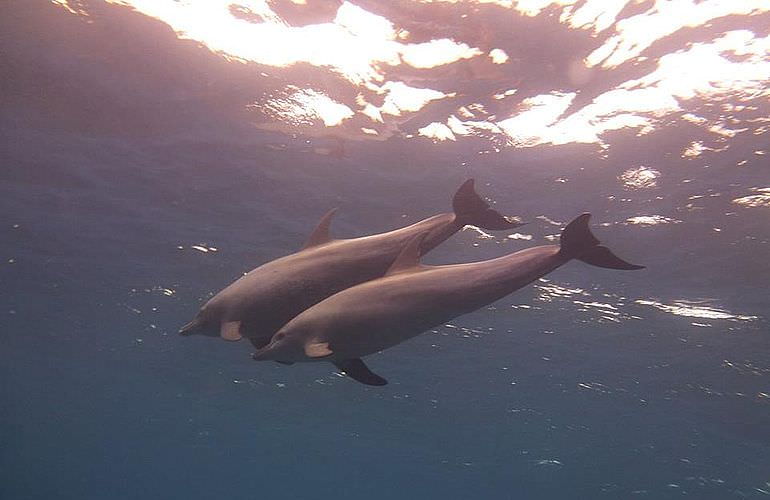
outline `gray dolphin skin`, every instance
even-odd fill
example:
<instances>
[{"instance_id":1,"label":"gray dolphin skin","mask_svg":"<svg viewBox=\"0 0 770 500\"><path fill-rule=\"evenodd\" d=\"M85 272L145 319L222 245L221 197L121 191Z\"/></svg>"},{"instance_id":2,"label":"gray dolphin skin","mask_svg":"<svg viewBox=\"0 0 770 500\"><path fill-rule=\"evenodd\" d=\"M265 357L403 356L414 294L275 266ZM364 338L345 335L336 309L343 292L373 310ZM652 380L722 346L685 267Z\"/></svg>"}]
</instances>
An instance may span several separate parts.
<instances>
[{"instance_id":1,"label":"gray dolphin skin","mask_svg":"<svg viewBox=\"0 0 770 500\"><path fill-rule=\"evenodd\" d=\"M296 315L325 298L354 285L383 276L406 243L416 235L425 235L419 247L421 253L428 252L468 224L491 230L511 229L523 225L512 218L507 218L492 209L474 190L474 182L471 178L459 188L453 199L454 212L436 215L406 227L388 232L352 239L332 239L329 235L329 226L335 210L328 212L322 219L301 251L269 262L249 272L218 293L205 304L194 319L180 330L181 334L201 333L234 341L246 336L257 349L269 342L274 333Z\"/></svg>"},{"instance_id":2,"label":"gray dolphin skin","mask_svg":"<svg viewBox=\"0 0 770 500\"><path fill-rule=\"evenodd\" d=\"M617 257L593 236L588 227L590 214L583 214L568 224L561 234L560 244L534 247L491 260L456 265L426 266L419 263L419 249L426 237L425 233L412 237L384 277L346 289L305 310L278 331L268 344L253 355L255 360L274 360L284 363L319 361L331 361L354 379L367 385L385 385L388 381L369 371L360 358L391 347L454 318L485 306L523 287L574 259L599 267L624 270L643 269Z\"/></svg>"}]
</instances>

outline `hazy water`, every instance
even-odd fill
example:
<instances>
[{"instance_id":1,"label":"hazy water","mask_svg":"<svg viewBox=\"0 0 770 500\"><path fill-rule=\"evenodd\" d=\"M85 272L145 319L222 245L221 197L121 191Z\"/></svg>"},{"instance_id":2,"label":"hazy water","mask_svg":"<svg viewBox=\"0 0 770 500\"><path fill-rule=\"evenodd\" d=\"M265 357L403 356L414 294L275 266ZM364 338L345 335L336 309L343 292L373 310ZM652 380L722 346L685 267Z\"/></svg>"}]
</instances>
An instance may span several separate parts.
<instances>
[{"instance_id":1,"label":"hazy water","mask_svg":"<svg viewBox=\"0 0 770 500\"><path fill-rule=\"evenodd\" d=\"M677 122L640 137L633 132L617 132L608 151L572 144L478 154L484 147L474 139L436 145L426 140L346 141L344 158L320 154L311 147L334 145L329 139L271 133L236 124L192 101L171 99L175 87L158 84L181 70L120 66L121 58L143 61L144 54L113 53L125 81L104 68L97 49L80 46L88 25L72 27L58 8L43 2L11 5L3 24L11 76L5 76L0 179L0 381L0 496L4 499L71 498L638 498L762 498L770 494L770 352L768 348L769 208L732 202L769 185L765 135L737 136L728 150L693 160L680 157L680 146L702 138ZM615 272L574 262L501 301L369 359L370 367L391 381L385 388L364 387L341 376L325 363L288 366L252 362L250 345L175 335L206 297L256 265L299 249L319 217L332 206L340 207L333 234L350 237L388 230L449 209L451 194L469 176L500 210L530 220L514 237L464 230L427 256L429 264L482 260L550 241L562 224L585 210L593 213L594 233L621 256L649 267L640 272ZM642 167L656 171L654 183L634 183Z\"/></svg>"}]
</instances>

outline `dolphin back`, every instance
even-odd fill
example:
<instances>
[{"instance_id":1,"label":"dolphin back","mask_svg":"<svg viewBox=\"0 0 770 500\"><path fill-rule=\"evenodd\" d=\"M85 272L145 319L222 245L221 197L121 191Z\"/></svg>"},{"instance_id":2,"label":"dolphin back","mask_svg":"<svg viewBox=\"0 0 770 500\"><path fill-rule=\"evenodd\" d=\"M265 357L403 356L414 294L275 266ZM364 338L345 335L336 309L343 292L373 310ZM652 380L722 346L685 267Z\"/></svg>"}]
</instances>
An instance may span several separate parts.
<instances>
[{"instance_id":1,"label":"dolphin back","mask_svg":"<svg viewBox=\"0 0 770 500\"><path fill-rule=\"evenodd\" d=\"M490 230L500 230L511 229L523 225L522 223L515 218L509 218L492 209L487 202L478 195L474 188L474 179L470 179L463 183L456 193L453 198L453 209L457 218L457 222L463 225L471 225Z\"/></svg>"},{"instance_id":2,"label":"dolphin back","mask_svg":"<svg viewBox=\"0 0 770 500\"><path fill-rule=\"evenodd\" d=\"M586 213L579 216L569 223L561 233L559 254L566 259L577 259L594 266L620 270L635 270L642 269L645 267L632 264L618 257L607 247L600 245L599 241L590 231L588 224L591 214Z\"/></svg>"}]
</instances>

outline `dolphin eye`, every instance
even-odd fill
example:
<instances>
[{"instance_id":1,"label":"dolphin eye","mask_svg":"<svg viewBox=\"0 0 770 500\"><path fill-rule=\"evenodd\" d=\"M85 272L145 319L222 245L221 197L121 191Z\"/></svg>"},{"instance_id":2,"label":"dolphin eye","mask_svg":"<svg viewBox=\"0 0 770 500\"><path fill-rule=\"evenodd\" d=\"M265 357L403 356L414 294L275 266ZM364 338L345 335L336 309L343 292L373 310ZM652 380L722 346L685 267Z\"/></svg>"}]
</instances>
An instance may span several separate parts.
<instances>
[{"instance_id":1,"label":"dolphin eye","mask_svg":"<svg viewBox=\"0 0 770 500\"><path fill-rule=\"evenodd\" d=\"M282 333L277 333L275 336L275 340L278 341L283 340L281 339L285 338L286 334L281 332Z\"/></svg>"}]
</instances>

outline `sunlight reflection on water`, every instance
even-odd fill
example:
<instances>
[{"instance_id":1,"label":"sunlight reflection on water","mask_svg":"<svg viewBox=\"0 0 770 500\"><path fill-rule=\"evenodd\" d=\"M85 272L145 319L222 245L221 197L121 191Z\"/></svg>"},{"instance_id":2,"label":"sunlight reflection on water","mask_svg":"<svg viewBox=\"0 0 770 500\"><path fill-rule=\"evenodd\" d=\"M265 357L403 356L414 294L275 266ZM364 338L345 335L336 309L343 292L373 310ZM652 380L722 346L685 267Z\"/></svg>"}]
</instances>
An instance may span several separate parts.
<instances>
[{"instance_id":1,"label":"sunlight reflection on water","mask_svg":"<svg viewBox=\"0 0 770 500\"><path fill-rule=\"evenodd\" d=\"M751 190L758 194L754 194L734 199L731 203L746 207L755 208L759 207L770 208L770 188L767 187L763 188L752 188Z\"/></svg>"},{"instance_id":2,"label":"sunlight reflection on water","mask_svg":"<svg viewBox=\"0 0 770 500\"><path fill-rule=\"evenodd\" d=\"M408 29L412 22L390 7L377 14L348 2L342 2L331 22L319 15L319 23L293 26L268 1L254 0L237 5L229 1L104 0L109 3L127 6L169 24L179 37L195 40L227 58L280 69L304 62L340 75L345 80L299 88L289 82L272 90L280 95L243 104L256 112L257 126L298 130L308 134L329 134L329 128L344 136L363 139L402 133L407 137L457 141L461 137L481 137L494 143L494 153L505 147L530 147L542 144L594 143L606 147L604 136L611 131L629 128L646 135L668 117L687 111L677 119L688 120L716 136L766 132L740 116L751 108L739 104L770 96L766 83L770 78L770 36L764 38L747 29L715 33L709 40L680 44L679 49L657 56L655 68L634 78L623 77L628 64L645 63L654 44L688 28L707 29L715 20L738 16L750 19L770 11L770 6L762 0L654 2L643 11L617 21L628 2L562 1L434 2L453 4L459 10L478 2L502 15L510 9L530 17L543 16L549 6L556 6L563 29L582 32L597 47L583 60L569 67L573 88L537 92L520 96L510 84L517 80L526 87L524 76L516 75L516 47L490 45L479 28L474 39L456 40L439 33L414 37ZM472 76L477 71L496 88L475 97L459 90L457 74L465 60ZM728 98L735 104L729 114L709 118L687 109L694 97L719 102ZM592 79L610 75L620 82L575 106L576 95L591 91ZM74 15L87 16L89 11L76 2L50 0ZM682 153L693 158L712 147L696 140ZM411 117L430 112L430 122L404 126L402 117ZM432 112L429 102L449 99L449 111ZM421 12L430 13L435 6L426 1L414 3ZM463 21L483 25L484 17L461 15ZM419 77L410 76L407 68L423 71ZM535 31L527 36L539 39ZM311 5L303 6L311 14Z\"/></svg>"},{"instance_id":3,"label":"sunlight reflection on water","mask_svg":"<svg viewBox=\"0 0 770 500\"><path fill-rule=\"evenodd\" d=\"M657 225L664 224L675 224L680 223L683 221L660 215L648 215L646 216L636 216L626 219L627 224L647 226Z\"/></svg>"},{"instance_id":4,"label":"sunlight reflection on water","mask_svg":"<svg viewBox=\"0 0 770 500\"><path fill-rule=\"evenodd\" d=\"M737 314L731 312L727 310L701 305L709 300L693 301L679 300L670 304L666 304L650 299L639 299L634 302L645 306L649 306L664 312L679 316L707 319L738 321L753 321L758 319L758 316Z\"/></svg>"}]
</instances>

